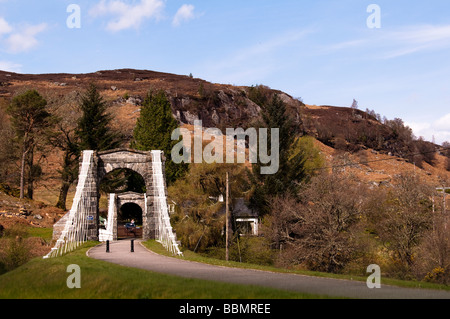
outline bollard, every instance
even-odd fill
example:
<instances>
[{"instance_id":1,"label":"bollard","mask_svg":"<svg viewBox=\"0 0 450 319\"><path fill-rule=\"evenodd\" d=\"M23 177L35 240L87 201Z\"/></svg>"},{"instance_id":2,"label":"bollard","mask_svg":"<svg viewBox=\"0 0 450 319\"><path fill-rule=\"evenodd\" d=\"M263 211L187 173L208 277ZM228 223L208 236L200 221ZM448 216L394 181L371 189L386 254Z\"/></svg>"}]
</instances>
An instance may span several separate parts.
<instances>
[{"instance_id":1,"label":"bollard","mask_svg":"<svg viewBox=\"0 0 450 319\"><path fill-rule=\"evenodd\" d=\"M110 243L108 239L106 242L106 253L109 253L110 251Z\"/></svg>"},{"instance_id":2,"label":"bollard","mask_svg":"<svg viewBox=\"0 0 450 319\"><path fill-rule=\"evenodd\" d=\"M131 240L131 252L134 253L134 240Z\"/></svg>"}]
</instances>

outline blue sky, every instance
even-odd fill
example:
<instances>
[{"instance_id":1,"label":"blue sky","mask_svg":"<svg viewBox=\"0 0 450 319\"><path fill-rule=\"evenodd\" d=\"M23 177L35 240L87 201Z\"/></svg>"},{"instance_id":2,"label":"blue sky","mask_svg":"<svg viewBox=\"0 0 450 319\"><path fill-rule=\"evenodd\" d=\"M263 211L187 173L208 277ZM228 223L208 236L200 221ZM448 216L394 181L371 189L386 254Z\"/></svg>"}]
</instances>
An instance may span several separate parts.
<instances>
[{"instance_id":1,"label":"blue sky","mask_svg":"<svg viewBox=\"0 0 450 319\"><path fill-rule=\"evenodd\" d=\"M301 98L306 104L350 106L355 98L361 109L372 109L390 119L399 117L412 127L415 134L440 143L450 138L450 0L413 1L355 0L280 1L266 0L225 1L167 0L45 0L38 1L12 0L0 0L0 69L22 73L85 73L108 69L135 68L195 76L212 82L239 85L263 84ZM68 28L67 20L73 11L66 12L71 3L80 7L80 28ZM367 10L370 4L376 4L380 10L380 28L369 28L367 22L373 12Z\"/></svg>"}]
</instances>

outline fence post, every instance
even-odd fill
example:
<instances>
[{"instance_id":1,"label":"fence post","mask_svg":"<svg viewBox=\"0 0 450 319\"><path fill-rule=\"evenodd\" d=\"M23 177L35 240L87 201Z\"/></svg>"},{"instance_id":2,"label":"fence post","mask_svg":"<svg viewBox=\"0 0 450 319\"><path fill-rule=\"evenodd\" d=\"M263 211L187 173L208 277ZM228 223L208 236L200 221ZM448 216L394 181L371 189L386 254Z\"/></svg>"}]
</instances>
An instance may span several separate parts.
<instances>
[{"instance_id":1,"label":"fence post","mask_svg":"<svg viewBox=\"0 0 450 319\"><path fill-rule=\"evenodd\" d=\"M106 253L109 253L110 251L110 243L108 239L106 242Z\"/></svg>"},{"instance_id":2,"label":"fence post","mask_svg":"<svg viewBox=\"0 0 450 319\"><path fill-rule=\"evenodd\" d=\"M134 239L132 239L131 242L131 252L134 253Z\"/></svg>"}]
</instances>

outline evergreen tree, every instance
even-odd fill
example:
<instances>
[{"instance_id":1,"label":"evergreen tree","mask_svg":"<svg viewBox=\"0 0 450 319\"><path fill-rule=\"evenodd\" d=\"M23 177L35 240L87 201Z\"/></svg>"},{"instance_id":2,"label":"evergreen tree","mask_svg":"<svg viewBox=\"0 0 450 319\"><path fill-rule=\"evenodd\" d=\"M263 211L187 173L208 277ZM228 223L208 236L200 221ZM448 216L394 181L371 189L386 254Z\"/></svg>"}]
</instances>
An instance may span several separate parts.
<instances>
[{"instance_id":1,"label":"evergreen tree","mask_svg":"<svg viewBox=\"0 0 450 319\"><path fill-rule=\"evenodd\" d=\"M33 151L39 141L39 138L44 135L47 131L52 126L53 122L51 114L47 110L47 101L35 90L29 90L24 93L14 98L7 110L10 116L11 116L12 124L16 134L16 138L21 147L21 161L20 184L20 198L23 199L24 195L26 167L28 165L30 171L33 171ZM32 189L29 195L32 196ZM28 179L30 182L30 177Z\"/></svg>"},{"instance_id":2,"label":"evergreen tree","mask_svg":"<svg viewBox=\"0 0 450 319\"><path fill-rule=\"evenodd\" d=\"M100 95L97 88L94 84L91 84L84 95L82 97L80 107L82 115L78 122L76 133L80 143L78 144L80 151L87 150L102 151L117 148L120 144L119 135L111 129L110 125L112 118L107 112L107 107L106 103Z\"/></svg>"},{"instance_id":3,"label":"evergreen tree","mask_svg":"<svg viewBox=\"0 0 450 319\"><path fill-rule=\"evenodd\" d=\"M135 149L145 151L158 150L162 150L167 158L165 166L166 170L166 178L167 184L171 185L176 180L184 175L188 168L188 164L175 164L171 159L171 153L172 149L179 141L172 141L171 137L174 130L178 128L178 124L172 114L171 105L164 91L161 90L155 94L153 92L149 92L142 106L140 116L137 122L134 132L134 140L131 146Z\"/></svg>"},{"instance_id":4,"label":"evergreen tree","mask_svg":"<svg viewBox=\"0 0 450 319\"><path fill-rule=\"evenodd\" d=\"M250 201L252 207L256 209L263 215L270 213L270 208L269 201L272 196L283 195L288 193L295 195L299 188L300 183L307 178L305 167L305 154L297 144L298 129L294 124L287 114L285 103L275 94L271 100L267 100L261 105L262 109L262 122L259 127L267 128L269 133L268 140L268 149L270 149L271 138L270 133L272 128L279 128L279 169L275 174L269 175L261 175L261 163L253 165L250 179L254 186L254 190L253 195Z\"/></svg>"},{"instance_id":5,"label":"evergreen tree","mask_svg":"<svg viewBox=\"0 0 450 319\"><path fill-rule=\"evenodd\" d=\"M114 149L120 147L120 135L111 128L111 123L112 119L111 115L107 113L107 105L101 96L96 86L92 83L81 98L80 107L82 114L79 120L75 133L77 139L78 149L78 157L85 150L102 151ZM100 184L100 192L105 193L112 192L126 183L126 177L124 177L125 172L122 170L117 170L110 173L108 177ZM78 175L78 165L76 171Z\"/></svg>"}]
</instances>

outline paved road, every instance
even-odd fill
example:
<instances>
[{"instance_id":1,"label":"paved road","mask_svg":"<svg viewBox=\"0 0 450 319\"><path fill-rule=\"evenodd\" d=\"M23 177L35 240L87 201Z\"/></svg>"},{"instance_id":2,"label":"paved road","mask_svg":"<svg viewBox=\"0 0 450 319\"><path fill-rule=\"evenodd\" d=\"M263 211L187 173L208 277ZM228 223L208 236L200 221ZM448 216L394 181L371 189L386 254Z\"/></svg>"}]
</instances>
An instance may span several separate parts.
<instances>
[{"instance_id":1,"label":"paved road","mask_svg":"<svg viewBox=\"0 0 450 319\"><path fill-rule=\"evenodd\" d=\"M369 299L450 299L450 292L429 290L400 288L384 285L379 289L368 289L365 282L314 277L292 274L285 274L254 270L232 268L208 265L159 255L146 249L139 240L135 242L135 253L130 253L130 241L118 241L110 244L110 253L106 253L105 243L91 249L86 253L89 257L125 266L143 269L155 272L185 277L239 284L265 286L285 290L336 297L343 297Z\"/></svg>"}]
</instances>

